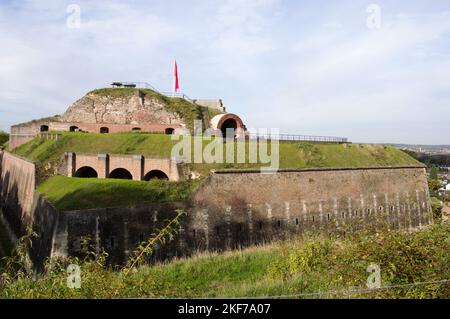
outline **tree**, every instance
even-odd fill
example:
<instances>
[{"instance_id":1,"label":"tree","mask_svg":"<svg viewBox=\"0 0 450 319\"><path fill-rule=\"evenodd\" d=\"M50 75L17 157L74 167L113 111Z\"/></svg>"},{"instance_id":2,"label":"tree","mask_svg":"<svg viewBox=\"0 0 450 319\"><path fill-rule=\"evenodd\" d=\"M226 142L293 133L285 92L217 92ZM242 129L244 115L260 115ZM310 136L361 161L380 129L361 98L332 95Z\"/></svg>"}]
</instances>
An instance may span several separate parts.
<instances>
[{"instance_id":1,"label":"tree","mask_svg":"<svg viewBox=\"0 0 450 319\"><path fill-rule=\"evenodd\" d=\"M0 146L1 146L6 143L9 139L9 134L7 132L1 131L0 132Z\"/></svg>"},{"instance_id":2,"label":"tree","mask_svg":"<svg viewBox=\"0 0 450 319\"><path fill-rule=\"evenodd\" d=\"M430 178L434 180L438 180L438 174L439 170L437 166L435 165L434 164L431 168L430 173Z\"/></svg>"}]
</instances>

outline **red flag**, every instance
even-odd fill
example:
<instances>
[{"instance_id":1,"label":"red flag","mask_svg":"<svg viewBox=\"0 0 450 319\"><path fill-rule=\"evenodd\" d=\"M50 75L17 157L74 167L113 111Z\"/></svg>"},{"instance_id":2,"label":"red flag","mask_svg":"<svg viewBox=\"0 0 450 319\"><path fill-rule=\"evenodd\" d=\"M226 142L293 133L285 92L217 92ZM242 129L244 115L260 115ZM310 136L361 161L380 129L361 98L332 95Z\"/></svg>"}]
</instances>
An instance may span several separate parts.
<instances>
[{"instance_id":1,"label":"red flag","mask_svg":"<svg viewBox=\"0 0 450 319\"><path fill-rule=\"evenodd\" d=\"M179 86L178 73L176 60L174 60L174 93L176 93L179 88Z\"/></svg>"}]
</instances>

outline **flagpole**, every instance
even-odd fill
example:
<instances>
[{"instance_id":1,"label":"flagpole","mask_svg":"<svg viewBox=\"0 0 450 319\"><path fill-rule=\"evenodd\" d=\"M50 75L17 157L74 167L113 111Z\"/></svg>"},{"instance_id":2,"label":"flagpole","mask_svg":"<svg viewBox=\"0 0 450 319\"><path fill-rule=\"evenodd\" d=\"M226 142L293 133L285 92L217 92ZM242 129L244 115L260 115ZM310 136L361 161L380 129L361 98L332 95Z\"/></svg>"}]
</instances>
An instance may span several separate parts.
<instances>
[{"instance_id":1,"label":"flagpole","mask_svg":"<svg viewBox=\"0 0 450 319\"><path fill-rule=\"evenodd\" d=\"M175 80L176 82L175 77L175 59L174 57L173 70L173 78L172 93L172 97L175 97Z\"/></svg>"},{"instance_id":2,"label":"flagpole","mask_svg":"<svg viewBox=\"0 0 450 319\"><path fill-rule=\"evenodd\" d=\"M176 58L174 58L173 71L173 93L172 97L175 97L176 91Z\"/></svg>"}]
</instances>

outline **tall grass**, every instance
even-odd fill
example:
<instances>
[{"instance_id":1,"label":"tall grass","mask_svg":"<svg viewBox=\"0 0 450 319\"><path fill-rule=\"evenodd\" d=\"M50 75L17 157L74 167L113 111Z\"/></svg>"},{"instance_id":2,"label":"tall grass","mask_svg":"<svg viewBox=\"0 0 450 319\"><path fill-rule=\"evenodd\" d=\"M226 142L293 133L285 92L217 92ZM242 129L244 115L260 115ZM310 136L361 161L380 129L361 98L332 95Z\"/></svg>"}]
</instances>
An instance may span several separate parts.
<instances>
[{"instance_id":1,"label":"tall grass","mask_svg":"<svg viewBox=\"0 0 450 319\"><path fill-rule=\"evenodd\" d=\"M66 285L67 275L63 269L51 271L36 279L25 277L0 287L0 298L104 298L127 297L257 297L284 296L327 291L343 291L337 294L314 296L326 298L450 298L450 283L441 283L349 293L349 289L365 288L368 275L367 266L374 263L380 265L382 286L401 285L406 283L429 282L450 278L450 224L436 224L412 233L398 231L374 233L360 232L344 239L326 238L311 234L305 235L289 241L274 243L269 245L222 253L200 253L194 256L152 266L143 266L125 275L123 271L115 271L95 261L85 261L80 263L82 270L82 283L80 289L69 289Z\"/></svg>"}]
</instances>

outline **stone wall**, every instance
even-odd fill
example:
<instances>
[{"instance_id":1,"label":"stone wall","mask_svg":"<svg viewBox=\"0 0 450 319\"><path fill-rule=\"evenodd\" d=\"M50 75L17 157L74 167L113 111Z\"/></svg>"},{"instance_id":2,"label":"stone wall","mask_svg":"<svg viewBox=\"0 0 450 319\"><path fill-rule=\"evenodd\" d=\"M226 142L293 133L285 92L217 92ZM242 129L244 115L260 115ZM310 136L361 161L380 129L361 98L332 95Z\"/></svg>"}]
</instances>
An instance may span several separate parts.
<instances>
[{"instance_id":1,"label":"stone wall","mask_svg":"<svg viewBox=\"0 0 450 319\"><path fill-rule=\"evenodd\" d=\"M24 233L26 225L31 225L33 221L33 204L35 193L36 181L35 164L19 157L6 152L1 152L1 168L0 172L1 176L0 189L0 203L6 219L14 231L18 236Z\"/></svg>"},{"instance_id":2,"label":"stone wall","mask_svg":"<svg viewBox=\"0 0 450 319\"><path fill-rule=\"evenodd\" d=\"M89 93L71 105L62 116L62 122L125 124L137 124L141 123L152 124L184 124L180 116L176 113L169 110L163 101L153 96L147 96L137 89L134 94L112 97L108 95Z\"/></svg>"},{"instance_id":3,"label":"stone wall","mask_svg":"<svg viewBox=\"0 0 450 319\"><path fill-rule=\"evenodd\" d=\"M337 169L282 171L275 174L261 174L257 172L219 172L211 176L197 191L190 202L159 205L148 205L144 207L112 208L64 212L60 214L59 226L56 232L62 239L57 250L59 255L79 255L81 239L86 236L94 239L95 247L102 247L110 254L112 263L123 263L131 251L146 237L165 225L164 221L173 217L177 208L184 209L187 213L180 226L178 235L174 241L158 250L153 257L157 259L188 255L195 251L232 249L270 241L277 238L284 238L311 230L344 237L348 232L367 227L412 230L432 222L426 176L423 168L389 168L369 169Z\"/></svg>"},{"instance_id":4,"label":"stone wall","mask_svg":"<svg viewBox=\"0 0 450 319\"><path fill-rule=\"evenodd\" d=\"M79 131L97 133L102 133L102 128L108 128L108 133L127 132L133 132L140 131L144 132L161 133L165 134L167 129L171 131L181 127L181 125L177 124L122 124L100 123L92 123L70 122L49 122L49 131Z\"/></svg>"},{"instance_id":5,"label":"stone wall","mask_svg":"<svg viewBox=\"0 0 450 319\"><path fill-rule=\"evenodd\" d=\"M17 242L17 238L21 237L27 233L27 227L31 227L39 236L33 239L32 249L29 254L37 269L42 269L45 259L51 255L51 249L53 242L55 226L58 218L58 211L36 191L36 167L34 163L11 154L7 152L0 152L0 212L2 215L2 220L11 232L10 236L12 242Z\"/></svg>"},{"instance_id":6,"label":"stone wall","mask_svg":"<svg viewBox=\"0 0 450 319\"><path fill-rule=\"evenodd\" d=\"M95 250L105 249L110 255L109 262L116 264L124 263L135 247L158 229L162 228L176 213L177 208L188 212L181 222L178 235L172 242L159 248L153 256L152 260L188 255L196 251L234 249L290 236L312 230L329 235L345 236L349 232L368 227L411 230L432 222L431 210L425 169L421 167L286 170L271 174L262 174L258 171L217 171L205 180L187 202L146 205L139 207L125 207L59 212L35 191L35 168L34 164L3 151L0 155L1 204L3 215L17 236L23 235L26 227L31 226L38 234L30 255L40 268L47 256L78 256L82 248L82 239L89 237Z\"/></svg>"},{"instance_id":7,"label":"stone wall","mask_svg":"<svg viewBox=\"0 0 450 319\"><path fill-rule=\"evenodd\" d=\"M175 129L182 127L180 124L170 124L166 125L162 124L119 124L97 123L62 122L56 121L41 120L12 126L11 130L9 148L11 150L29 141L42 132L53 131L77 131L97 133L137 132L136 131L168 134L172 134ZM44 126L46 130L42 130ZM108 132L104 132L105 128Z\"/></svg>"},{"instance_id":8,"label":"stone wall","mask_svg":"<svg viewBox=\"0 0 450 319\"><path fill-rule=\"evenodd\" d=\"M11 150L29 141L35 137L40 131L41 125L48 125L48 121L35 121L33 122L27 123L11 126L11 131L10 135L9 148Z\"/></svg>"}]
</instances>

